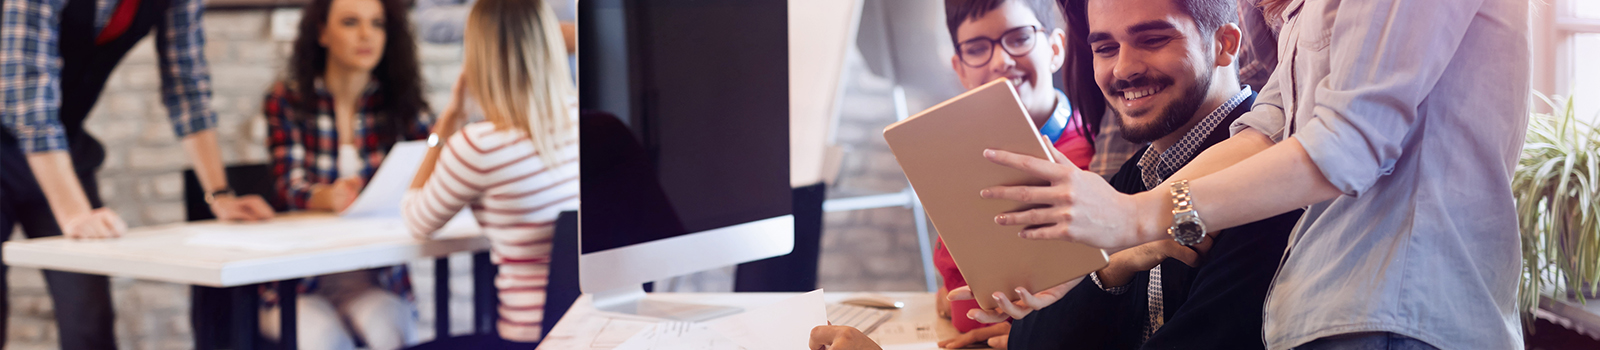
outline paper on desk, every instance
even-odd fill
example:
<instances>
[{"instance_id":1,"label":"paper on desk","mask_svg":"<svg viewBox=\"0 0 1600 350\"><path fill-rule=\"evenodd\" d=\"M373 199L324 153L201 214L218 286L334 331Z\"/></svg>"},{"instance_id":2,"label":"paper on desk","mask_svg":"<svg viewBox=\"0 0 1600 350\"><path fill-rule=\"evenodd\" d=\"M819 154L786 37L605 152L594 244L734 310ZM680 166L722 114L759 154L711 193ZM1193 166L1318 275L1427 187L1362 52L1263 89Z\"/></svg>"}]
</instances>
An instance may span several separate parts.
<instances>
[{"instance_id":1,"label":"paper on desk","mask_svg":"<svg viewBox=\"0 0 1600 350\"><path fill-rule=\"evenodd\" d=\"M387 154L377 171L352 204L339 214L343 217L397 217L401 215L400 204L410 185L427 151L427 144L423 141L397 142Z\"/></svg>"},{"instance_id":2,"label":"paper on desk","mask_svg":"<svg viewBox=\"0 0 1600 350\"><path fill-rule=\"evenodd\" d=\"M378 218L356 218L350 219L329 217L325 219L285 221L270 221L255 223L225 223L221 222L183 226L180 230L191 234L184 244L188 245L267 252L280 252L298 249L314 249L376 238L399 237L409 236L399 220Z\"/></svg>"},{"instance_id":3,"label":"paper on desk","mask_svg":"<svg viewBox=\"0 0 1600 350\"><path fill-rule=\"evenodd\" d=\"M650 326L613 349L616 350L734 350L745 349L716 332L711 330L706 323L674 322L662 322Z\"/></svg>"},{"instance_id":4,"label":"paper on desk","mask_svg":"<svg viewBox=\"0 0 1600 350\"><path fill-rule=\"evenodd\" d=\"M812 328L828 324L822 288L801 295L735 315L708 322L709 327L749 350L788 349L805 349L809 344L809 336Z\"/></svg>"},{"instance_id":5,"label":"paper on desk","mask_svg":"<svg viewBox=\"0 0 1600 350\"><path fill-rule=\"evenodd\" d=\"M869 336L874 342L886 347L890 345L932 343L941 340L936 330L936 322L932 320L895 320L897 321L886 322L875 329Z\"/></svg>"}]
</instances>

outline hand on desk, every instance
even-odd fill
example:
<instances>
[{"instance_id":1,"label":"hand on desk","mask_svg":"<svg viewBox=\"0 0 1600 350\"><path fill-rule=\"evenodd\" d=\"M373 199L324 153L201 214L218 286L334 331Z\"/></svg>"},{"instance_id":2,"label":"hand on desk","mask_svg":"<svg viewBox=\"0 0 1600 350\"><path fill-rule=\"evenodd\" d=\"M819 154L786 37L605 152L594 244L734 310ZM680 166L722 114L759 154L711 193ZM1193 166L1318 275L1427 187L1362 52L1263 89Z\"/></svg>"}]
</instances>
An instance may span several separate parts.
<instances>
[{"instance_id":1,"label":"hand on desk","mask_svg":"<svg viewBox=\"0 0 1600 350\"><path fill-rule=\"evenodd\" d=\"M829 325L814 327L811 332L808 348L814 350L881 350L881 347L863 333L854 327Z\"/></svg>"},{"instance_id":2,"label":"hand on desk","mask_svg":"<svg viewBox=\"0 0 1600 350\"><path fill-rule=\"evenodd\" d=\"M341 212L350 207L359 195L365 184L363 179L359 177L348 177L337 180L332 184L331 193L335 212Z\"/></svg>"},{"instance_id":3,"label":"hand on desk","mask_svg":"<svg viewBox=\"0 0 1600 350\"><path fill-rule=\"evenodd\" d=\"M254 221L270 219L274 217L274 209L259 195L236 196L238 197L228 196L217 197L210 206L213 213L218 219L228 221Z\"/></svg>"},{"instance_id":4,"label":"hand on desk","mask_svg":"<svg viewBox=\"0 0 1600 350\"><path fill-rule=\"evenodd\" d=\"M364 180L358 177L340 178L330 185L318 185L313 187L309 208L319 210L330 210L336 213L341 212L351 206L359 195L364 186ZM267 212L271 212L270 207L267 207ZM256 201L260 201L260 197L256 197ZM261 201L261 205L265 205L265 201ZM219 212L218 218L222 217Z\"/></svg>"},{"instance_id":5,"label":"hand on desk","mask_svg":"<svg viewBox=\"0 0 1600 350\"><path fill-rule=\"evenodd\" d=\"M117 238L127 231L127 225L118 214L108 208L99 208L68 219L62 227L62 231L65 236L72 239L96 239Z\"/></svg>"}]
</instances>

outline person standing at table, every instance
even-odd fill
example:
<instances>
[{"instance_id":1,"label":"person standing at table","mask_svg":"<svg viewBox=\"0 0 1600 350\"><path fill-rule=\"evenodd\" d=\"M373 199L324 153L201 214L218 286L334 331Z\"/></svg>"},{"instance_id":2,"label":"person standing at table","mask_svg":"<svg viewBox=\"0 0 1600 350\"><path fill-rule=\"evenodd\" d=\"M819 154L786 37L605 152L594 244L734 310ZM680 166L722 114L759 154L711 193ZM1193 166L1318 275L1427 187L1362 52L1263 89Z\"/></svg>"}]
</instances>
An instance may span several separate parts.
<instances>
[{"instance_id":1,"label":"person standing at table","mask_svg":"<svg viewBox=\"0 0 1600 350\"><path fill-rule=\"evenodd\" d=\"M202 0L5 0L0 21L0 120L5 132L0 134L0 231L8 232L17 224L29 238L63 235L75 239L117 238L128 229L116 212L102 206L95 174L106 156L102 146L83 127L111 72L126 53L153 29L159 60L162 99L175 132L194 165L212 211L223 220L259 220L273 217L272 208L258 196L234 196L225 177L215 134L216 117L210 106L211 91L201 26ZM62 349L115 349L109 284L105 277L46 270L44 274L52 296ZM0 301L0 316L8 313L7 301Z\"/></svg>"},{"instance_id":2,"label":"person standing at table","mask_svg":"<svg viewBox=\"0 0 1600 350\"><path fill-rule=\"evenodd\" d=\"M305 6L286 78L275 83L264 101L263 110L269 128L268 144L277 197L290 209L339 212L350 206L396 142L426 138L432 121L423 93L416 48L404 4L399 0L316 0ZM298 344L306 349L351 349L358 337L372 349L395 349L416 343L415 318L407 269L405 265L311 277L302 282L304 297L297 299ZM264 334L275 339L280 333L275 294L267 287L267 309L260 324Z\"/></svg>"},{"instance_id":3,"label":"person standing at table","mask_svg":"<svg viewBox=\"0 0 1600 350\"><path fill-rule=\"evenodd\" d=\"M435 126L428 151L401 206L404 223L416 237L428 238L461 210L470 206L491 244L492 259L499 269L494 281L499 293L498 339L483 340L494 344L456 344L446 341L424 345L439 348L524 348L540 340L554 223L560 212L578 208L578 118L575 89L566 65L559 24L545 1L525 0L478 0L470 13L465 32L463 70L450 103ZM462 125L465 110L482 111L485 121Z\"/></svg>"}]
</instances>

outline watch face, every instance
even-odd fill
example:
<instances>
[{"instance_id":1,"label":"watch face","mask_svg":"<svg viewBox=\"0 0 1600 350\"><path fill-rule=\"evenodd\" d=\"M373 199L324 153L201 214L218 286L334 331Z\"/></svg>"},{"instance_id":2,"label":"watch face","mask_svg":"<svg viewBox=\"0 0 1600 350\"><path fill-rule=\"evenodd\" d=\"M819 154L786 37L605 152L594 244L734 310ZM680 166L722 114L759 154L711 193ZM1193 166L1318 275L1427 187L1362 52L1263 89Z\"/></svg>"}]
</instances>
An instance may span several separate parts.
<instances>
[{"instance_id":1,"label":"watch face","mask_svg":"<svg viewBox=\"0 0 1600 350\"><path fill-rule=\"evenodd\" d=\"M1202 224L1197 221L1184 221L1174 225L1172 234L1179 243L1185 245L1191 245L1199 243L1204 236L1205 230Z\"/></svg>"}]
</instances>

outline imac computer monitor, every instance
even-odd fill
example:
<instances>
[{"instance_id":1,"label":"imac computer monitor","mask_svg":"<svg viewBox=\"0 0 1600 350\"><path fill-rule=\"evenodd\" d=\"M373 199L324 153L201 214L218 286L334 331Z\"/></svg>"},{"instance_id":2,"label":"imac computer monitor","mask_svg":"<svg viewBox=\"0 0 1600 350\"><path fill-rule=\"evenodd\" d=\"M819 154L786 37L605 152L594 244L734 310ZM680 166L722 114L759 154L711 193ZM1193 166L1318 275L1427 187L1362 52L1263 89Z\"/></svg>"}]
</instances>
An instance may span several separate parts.
<instances>
[{"instance_id":1,"label":"imac computer monitor","mask_svg":"<svg viewBox=\"0 0 1600 350\"><path fill-rule=\"evenodd\" d=\"M787 254L792 250L794 226L789 176L787 0L585 0L578 3L578 73L580 120L581 205L579 216L580 283L583 290L594 295L596 308L682 319L705 318L710 314L675 307L665 314L651 312L643 302L642 283Z\"/></svg>"}]
</instances>

